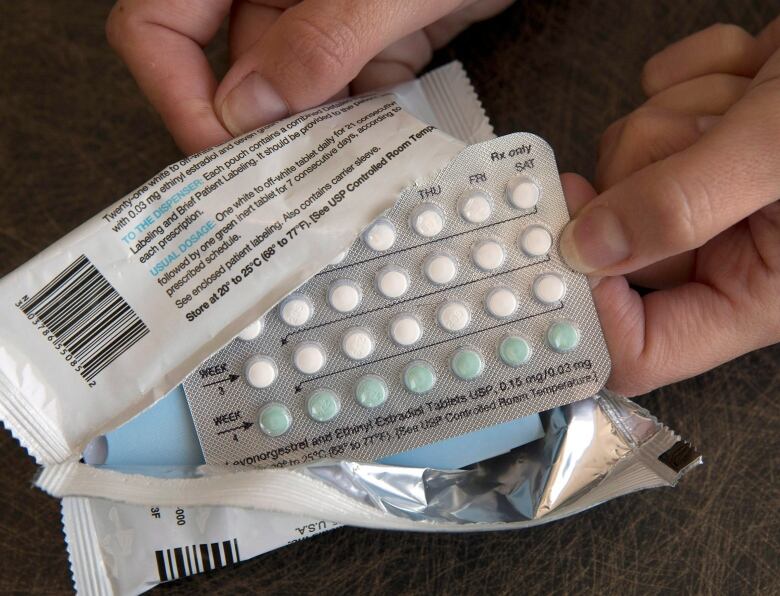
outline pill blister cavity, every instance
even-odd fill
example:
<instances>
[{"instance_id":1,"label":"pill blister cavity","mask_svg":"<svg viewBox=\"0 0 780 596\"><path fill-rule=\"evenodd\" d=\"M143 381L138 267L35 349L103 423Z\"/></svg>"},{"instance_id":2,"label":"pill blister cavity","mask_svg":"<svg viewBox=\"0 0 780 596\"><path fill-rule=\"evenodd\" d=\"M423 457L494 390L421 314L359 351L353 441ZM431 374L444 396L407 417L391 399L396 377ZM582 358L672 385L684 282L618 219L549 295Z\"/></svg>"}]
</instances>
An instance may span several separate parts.
<instances>
[{"instance_id":1,"label":"pill blister cavity","mask_svg":"<svg viewBox=\"0 0 780 596\"><path fill-rule=\"evenodd\" d=\"M311 318L313 314L313 306L311 300L306 296L298 292L287 297L279 306L279 315L283 322L292 327L299 327L305 325Z\"/></svg>"},{"instance_id":2,"label":"pill blister cavity","mask_svg":"<svg viewBox=\"0 0 780 596\"><path fill-rule=\"evenodd\" d=\"M340 399L336 393L329 389L317 389L308 398L306 404L308 415L317 422L327 422L335 418L339 413L341 409L341 403Z\"/></svg>"},{"instance_id":3,"label":"pill blister cavity","mask_svg":"<svg viewBox=\"0 0 780 596\"><path fill-rule=\"evenodd\" d=\"M576 349L580 342L581 336L579 328L573 323L569 321L555 321L548 327L546 335L547 342L551 349L557 352L562 353L570 352Z\"/></svg>"},{"instance_id":4,"label":"pill blister cavity","mask_svg":"<svg viewBox=\"0 0 780 596\"><path fill-rule=\"evenodd\" d=\"M490 218L492 211L492 202L489 195L484 191L475 189L467 191L461 196L458 202L458 210L462 218L467 222L476 224L485 222Z\"/></svg>"},{"instance_id":5,"label":"pill blister cavity","mask_svg":"<svg viewBox=\"0 0 780 596\"><path fill-rule=\"evenodd\" d=\"M532 353L532 349L530 343L523 337L516 335L508 335L503 338L499 345L499 356L504 363L511 367L518 367L529 361Z\"/></svg>"},{"instance_id":6,"label":"pill blister cavity","mask_svg":"<svg viewBox=\"0 0 780 596\"><path fill-rule=\"evenodd\" d=\"M292 416L287 407L280 403L276 402L271 402L262 407L258 415L258 426L263 433L271 437L277 437L286 433L290 428L292 424Z\"/></svg>"},{"instance_id":7,"label":"pill blister cavity","mask_svg":"<svg viewBox=\"0 0 780 596\"><path fill-rule=\"evenodd\" d=\"M469 381L478 378L482 373L484 369L484 361L481 354L477 350L467 347L463 347L456 350L450 360L450 366L452 371L458 379Z\"/></svg>"},{"instance_id":8,"label":"pill blister cavity","mask_svg":"<svg viewBox=\"0 0 780 596\"><path fill-rule=\"evenodd\" d=\"M397 236L395 226L388 218L379 218L364 231L362 238L367 247L372 250L378 252L383 252L389 250L394 244Z\"/></svg>"},{"instance_id":9,"label":"pill blister cavity","mask_svg":"<svg viewBox=\"0 0 780 596\"><path fill-rule=\"evenodd\" d=\"M354 397L357 403L366 408L374 408L383 405L387 399L388 395L388 387L383 378L374 374L368 374L361 377L356 384Z\"/></svg>"},{"instance_id":10,"label":"pill blister cavity","mask_svg":"<svg viewBox=\"0 0 780 596\"><path fill-rule=\"evenodd\" d=\"M461 331L469 325L471 317L470 312L465 303L455 300L451 300L443 303L437 310L437 321L440 327L446 331L453 333Z\"/></svg>"},{"instance_id":11,"label":"pill blister cavity","mask_svg":"<svg viewBox=\"0 0 780 596\"><path fill-rule=\"evenodd\" d=\"M318 342L310 341L304 341L296 346L293 353L293 364L298 371L308 375L315 374L321 370L325 366L326 360L326 354L324 349Z\"/></svg>"},{"instance_id":12,"label":"pill blister cavity","mask_svg":"<svg viewBox=\"0 0 780 596\"><path fill-rule=\"evenodd\" d=\"M539 200L541 192L540 187L531 177L523 175L518 175L509 180L506 187L506 193L508 202L515 208L523 210L529 210L534 208L537 204Z\"/></svg>"},{"instance_id":13,"label":"pill blister cavity","mask_svg":"<svg viewBox=\"0 0 780 596\"><path fill-rule=\"evenodd\" d=\"M524 229L520 236L519 241L521 250L528 256L533 257L537 257L546 255L552 247L553 239L551 234L545 227L538 225L531 225Z\"/></svg>"},{"instance_id":14,"label":"pill blister cavity","mask_svg":"<svg viewBox=\"0 0 780 596\"><path fill-rule=\"evenodd\" d=\"M410 219L411 229L424 238L432 238L441 232L444 226L444 215L440 207L432 203L422 203L413 210Z\"/></svg>"},{"instance_id":15,"label":"pill blister cavity","mask_svg":"<svg viewBox=\"0 0 780 596\"><path fill-rule=\"evenodd\" d=\"M378 291L386 298L395 299L399 298L405 294L409 288L410 281L408 273L403 268L393 265L388 265L379 270L376 277L376 286Z\"/></svg>"},{"instance_id":16,"label":"pill blister cavity","mask_svg":"<svg viewBox=\"0 0 780 596\"><path fill-rule=\"evenodd\" d=\"M566 288L564 280L558 275L553 273L545 273L536 277L533 283L532 289L534 297L539 301L545 304L553 304L561 301L566 293Z\"/></svg>"},{"instance_id":17,"label":"pill blister cavity","mask_svg":"<svg viewBox=\"0 0 780 596\"><path fill-rule=\"evenodd\" d=\"M362 360L368 357L373 353L375 346L375 341L369 329L362 327L352 327L345 331L341 344L343 353L349 358L353 360Z\"/></svg>"},{"instance_id":18,"label":"pill blister cavity","mask_svg":"<svg viewBox=\"0 0 780 596\"><path fill-rule=\"evenodd\" d=\"M437 376L435 371L431 364L423 360L414 360L405 367L403 373L403 383L407 390L415 394L423 394L429 392L435 385L437 380Z\"/></svg>"},{"instance_id":19,"label":"pill blister cavity","mask_svg":"<svg viewBox=\"0 0 780 596\"><path fill-rule=\"evenodd\" d=\"M501 267L504 262L506 255L505 251L500 242L494 239L485 239L474 244L471 253L474 264L480 269L487 272L493 271Z\"/></svg>"},{"instance_id":20,"label":"pill blister cavity","mask_svg":"<svg viewBox=\"0 0 780 596\"><path fill-rule=\"evenodd\" d=\"M334 266L339 264L344 261L349 251L348 249L343 251L338 254L330 261L329 265Z\"/></svg>"},{"instance_id":21,"label":"pill blister cavity","mask_svg":"<svg viewBox=\"0 0 780 596\"><path fill-rule=\"evenodd\" d=\"M264 319L260 318L249 325L242 330L237 336L238 339L244 341L251 341L257 338L262 332L264 328Z\"/></svg>"},{"instance_id":22,"label":"pill blister cavity","mask_svg":"<svg viewBox=\"0 0 780 596\"><path fill-rule=\"evenodd\" d=\"M353 311L358 308L362 300L362 291L355 281L345 279L335 281L331 284L328 290L328 304L335 310L341 313L348 313Z\"/></svg>"},{"instance_id":23,"label":"pill blister cavity","mask_svg":"<svg viewBox=\"0 0 780 596\"><path fill-rule=\"evenodd\" d=\"M409 313L401 313L392 319L390 326L390 336L398 345L405 346L409 346L414 344L422 338L423 329L419 319L415 316Z\"/></svg>"},{"instance_id":24,"label":"pill blister cavity","mask_svg":"<svg viewBox=\"0 0 780 596\"><path fill-rule=\"evenodd\" d=\"M251 386L259 389L263 389L271 386L276 380L278 376L278 368L274 359L269 356L263 355L258 355L249 359L246 363L244 369L244 375L247 383Z\"/></svg>"},{"instance_id":25,"label":"pill blister cavity","mask_svg":"<svg viewBox=\"0 0 780 596\"><path fill-rule=\"evenodd\" d=\"M444 252L435 252L428 255L423 266L424 273L430 282L436 285L444 285L449 283L456 277L458 270L457 263L452 255Z\"/></svg>"},{"instance_id":26,"label":"pill blister cavity","mask_svg":"<svg viewBox=\"0 0 780 596\"><path fill-rule=\"evenodd\" d=\"M518 299L512 290L506 287L496 287L489 291L485 299L485 307L487 312L494 317L501 319L512 316L516 312L518 305Z\"/></svg>"}]
</instances>

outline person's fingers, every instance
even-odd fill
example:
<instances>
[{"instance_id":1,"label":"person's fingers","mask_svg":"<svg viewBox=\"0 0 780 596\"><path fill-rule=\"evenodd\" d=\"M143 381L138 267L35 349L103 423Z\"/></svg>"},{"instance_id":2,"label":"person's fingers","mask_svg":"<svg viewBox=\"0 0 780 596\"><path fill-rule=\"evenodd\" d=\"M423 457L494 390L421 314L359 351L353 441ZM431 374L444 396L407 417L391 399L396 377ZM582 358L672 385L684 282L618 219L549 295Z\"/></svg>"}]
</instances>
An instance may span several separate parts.
<instances>
[{"instance_id":1,"label":"person's fingers","mask_svg":"<svg viewBox=\"0 0 780 596\"><path fill-rule=\"evenodd\" d=\"M649 99L646 105L687 113L720 115L724 113L744 95L751 82L750 78L741 76L717 73L702 76L679 83L660 92Z\"/></svg>"},{"instance_id":2,"label":"person's fingers","mask_svg":"<svg viewBox=\"0 0 780 596\"><path fill-rule=\"evenodd\" d=\"M326 3L307 0L285 11L268 30L263 37L238 58L218 87L214 103L225 127L233 134L239 134L279 119L287 115L319 104L350 82L370 59L392 43L433 22L462 5L460 0L442 0L435 2L368 0L332 0Z\"/></svg>"},{"instance_id":3,"label":"person's fingers","mask_svg":"<svg viewBox=\"0 0 780 596\"><path fill-rule=\"evenodd\" d=\"M762 52L766 60L778 49L780 49L780 17L777 17L764 28L757 37Z\"/></svg>"},{"instance_id":4,"label":"person's fingers","mask_svg":"<svg viewBox=\"0 0 780 596\"><path fill-rule=\"evenodd\" d=\"M780 59L779 55L767 63L746 95L691 147L638 171L620 182L589 203L565 229L561 238L561 252L574 269L600 275L613 275L631 272L663 259L698 247L715 235L757 210L775 200L780 192L780 153L776 148L780 134L780 112L777 108L780 98Z\"/></svg>"},{"instance_id":5,"label":"person's fingers","mask_svg":"<svg viewBox=\"0 0 780 596\"><path fill-rule=\"evenodd\" d=\"M574 217L585 205L597 195L596 191L586 178L576 173L562 173L560 177L563 191L570 217Z\"/></svg>"},{"instance_id":6,"label":"person's fingers","mask_svg":"<svg viewBox=\"0 0 780 596\"><path fill-rule=\"evenodd\" d=\"M434 50L442 47L474 23L491 18L508 8L516 0L480 0L472 4L467 5L463 8L445 16L425 28L424 31Z\"/></svg>"},{"instance_id":7,"label":"person's fingers","mask_svg":"<svg viewBox=\"0 0 780 596\"><path fill-rule=\"evenodd\" d=\"M273 2L262 0L234 0L230 13L229 34L229 40L230 60L231 64L258 42L279 17L285 9L297 4L300 0L277 0Z\"/></svg>"},{"instance_id":8,"label":"person's fingers","mask_svg":"<svg viewBox=\"0 0 780 596\"><path fill-rule=\"evenodd\" d=\"M702 135L710 123L708 119L663 108L646 105L637 110L621 121L618 129L608 129L601 144L599 159L596 170L596 187L601 190L608 189L635 172L653 163L664 159L693 145Z\"/></svg>"},{"instance_id":9,"label":"person's fingers","mask_svg":"<svg viewBox=\"0 0 780 596\"><path fill-rule=\"evenodd\" d=\"M217 117L213 105L217 82L202 49L214 36L230 8L231 0L193 0L186 2L143 0L124 0L115 5L106 23L106 31L109 42L126 63L144 93L158 112L177 143L188 154L228 140L230 136Z\"/></svg>"},{"instance_id":10,"label":"person's fingers","mask_svg":"<svg viewBox=\"0 0 780 596\"><path fill-rule=\"evenodd\" d=\"M738 26L729 24L717 24L693 34L669 46L649 59L645 65L642 76L642 85L646 93L651 96L671 86L693 78L715 73L723 73L749 77L754 76L766 59L766 55L757 39Z\"/></svg>"}]
</instances>

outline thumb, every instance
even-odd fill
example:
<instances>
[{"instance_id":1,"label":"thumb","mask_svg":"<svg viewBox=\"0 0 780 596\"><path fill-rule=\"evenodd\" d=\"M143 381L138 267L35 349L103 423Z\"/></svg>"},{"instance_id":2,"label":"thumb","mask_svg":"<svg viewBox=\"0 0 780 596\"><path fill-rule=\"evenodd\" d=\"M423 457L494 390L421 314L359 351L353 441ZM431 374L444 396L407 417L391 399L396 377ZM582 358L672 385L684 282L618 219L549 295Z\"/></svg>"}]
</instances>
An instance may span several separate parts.
<instances>
[{"instance_id":1,"label":"thumb","mask_svg":"<svg viewBox=\"0 0 780 596\"><path fill-rule=\"evenodd\" d=\"M226 128L234 135L249 131L297 112L320 104L337 93L354 79L364 65L387 46L413 32L430 24L463 4L460 0L444 0L436 2L419 2L415 0L331 0L324 2L307 0L285 11L263 36L248 49L233 65L218 88L215 98L216 110Z\"/></svg>"}]
</instances>

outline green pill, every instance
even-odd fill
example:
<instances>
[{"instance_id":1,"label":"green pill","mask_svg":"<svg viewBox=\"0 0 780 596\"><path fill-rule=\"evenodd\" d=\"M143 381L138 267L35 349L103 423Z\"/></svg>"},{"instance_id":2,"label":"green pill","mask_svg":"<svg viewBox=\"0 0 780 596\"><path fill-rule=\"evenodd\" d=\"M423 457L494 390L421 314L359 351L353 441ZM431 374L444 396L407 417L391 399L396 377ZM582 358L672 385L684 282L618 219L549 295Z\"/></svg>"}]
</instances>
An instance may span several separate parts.
<instances>
[{"instance_id":1,"label":"green pill","mask_svg":"<svg viewBox=\"0 0 780 596\"><path fill-rule=\"evenodd\" d=\"M517 367L527 362L530 358L532 349L529 344L524 338L517 336L507 336L501 342L499 346L499 355L502 361L507 365L513 367Z\"/></svg>"},{"instance_id":2,"label":"green pill","mask_svg":"<svg viewBox=\"0 0 780 596\"><path fill-rule=\"evenodd\" d=\"M319 389L312 393L307 400L307 412L312 419L318 422L326 422L331 420L339 414L341 406L339 397L332 391L328 389Z\"/></svg>"},{"instance_id":3,"label":"green pill","mask_svg":"<svg viewBox=\"0 0 780 596\"><path fill-rule=\"evenodd\" d=\"M462 380L473 380L481 375L484 367L483 359L479 353L472 349L466 348L461 348L456 351L451 360L451 368L454 374Z\"/></svg>"},{"instance_id":4,"label":"green pill","mask_svg":"<svg viewBox=\"0 0 780 596\"><path fill-rule=\"evenodd\" d=\"M258 424L263 433L272 437L278 437L288 431L292 423L292 417L288 409L281 403L272 402L264 406L260 411L258 418Z\"/></svg>"},{"instance_id":5,"label":"green pill","mask_svg":"<svg viewBox=\"0 0 780 596\"><path fill-rule=\"evenodd\" d=\"M431 390L436 382L436 373L430 364L421 360L416 360L409 363L404 370L403 375L403 381L406 388L411 392L417 394L423 394Z\"/></svg>"},{"instance_id":6,"label":"green pill","mask_svg":"<svg viewBox=\"0 0 780 596\"><path fill-rule=\"evenodd\" d=\"M386 384L382 378L376 375L369 374L360 378L355 388L355 400L362 406L368 408L374 408L382 405L386 400L388 396L388 389Z\"/></svg>"},{"instance_id":7,"label":"green pill","mask_svg":"<svg viewBox=\"0 0 780 596\"><path fill-rule=\"evenodd\" d=\"M578 346L580 339L580 332L578 328L570 322L564 321L558 321L551 324L547 331L547 341L549 345L554 351L562 353L572 351Z\"/></svg>"}]
</instances>

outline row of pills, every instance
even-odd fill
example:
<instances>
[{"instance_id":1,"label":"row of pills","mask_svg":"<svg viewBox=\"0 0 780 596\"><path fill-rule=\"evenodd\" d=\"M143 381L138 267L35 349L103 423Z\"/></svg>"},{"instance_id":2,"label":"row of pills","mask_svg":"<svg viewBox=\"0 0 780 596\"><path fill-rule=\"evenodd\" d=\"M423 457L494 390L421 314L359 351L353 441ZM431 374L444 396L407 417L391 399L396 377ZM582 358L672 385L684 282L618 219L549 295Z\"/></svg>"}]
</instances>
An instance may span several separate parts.
<instances>
[{"instance_id":1,"label":"row of pills","mask_svg":"<svg viewBox=\"0 0 780 596\"><path fill-rule=\"evenodd\" d=\"M293 352L292 358L294 367L303 374L312 375L318 373L324 368L327 359L325 350L320 343L313 341L303 341L297 345ZM278 367L274 359L267 355L256 355L248 360L244 368L245 379L250 386L260 389L270 387L278 378ZM580 335L578 328L568 321L554 321L548 328L546 335L547 343L552 350L561 353L569 352L575 349L579 343ZM364 360L374 351L375 342L369 330L362 327L354 327L347 330L342 340L342 349L346 355L354 360ZM527 362L531 354L530 344L524 339L518 336L507 336L498 345L498 355L507 366L516 367ZM474 350L460 348L452 359L451 366L453 373L462 380L472 380L482 373L482 359ZM405 329L401 331L395 330L406 339L422 332L418 329ZM397 319L399 326L407 326L409 319ZM475 353L478 357L480 365L475 368ZM476 370L475 374L467 374L465 370ZM414 389L407 384L410 391L417 393Z\"/></svg>"},{"instance_id":2,"label":"row of pills","mask_svg":"<svg viewBox=\"0 0 780 596\"><path fill-rule=\"evenodd\" d=\"M411 394L422 395L432 390L438 381L435 368L427 361L419 359L410 361L404 368L402 374L403 385ZM310 418L316 422L323 423L333 420L341 411L341 399L336 392L328 388L319 388L310 393L306 401L306 410ZM375 408L384 404L389 396L388 386L381 376L374 374L367 374L360 377L354 385L353 398L360 405L366 408ZM258 416L258 425L265 434L276 437L286 433L292 425L293 417L286 405L271 401L262 407ZM482 374L485 364L482 355L472 347L460 347L450 357L450 369L457 378L467 381L475 380ZM527 340L520 336L508 335L499 344L498 355L505 364L515 367L527 363L533 350ZM548 328L547 342L562 348L574 349L579 340L579 330L569 322L557 321Z\"/></svg>"},{"instance_id":3,"label":"row of pills","mask_svg":"<svg viewBox=\"0 0 780 596\"><path fill-rule=\"evenodd\" d=\"M409 215L409 227L422 238L431 239L441 233L445 226L445 215L440 206L431 202L425 202L415 207ZM479 189L470 189L462 194L457 205L459 215L468 223L479 224L485 223L493 213L493 200L486 191ZM509 205L520 210L531 210L537 205L541 192L536 182L528 176L518 175L507 183L505 195ZM384 252L393 247L397 237L397 231L394 224L386 218L380 218L365 231L362 237L363 241L368 248L376 252ZM340 259L336 259L334 265L344 258L340 254Z\"/></svg>"}]
</instances>

